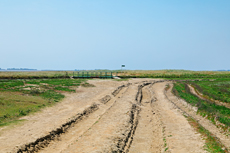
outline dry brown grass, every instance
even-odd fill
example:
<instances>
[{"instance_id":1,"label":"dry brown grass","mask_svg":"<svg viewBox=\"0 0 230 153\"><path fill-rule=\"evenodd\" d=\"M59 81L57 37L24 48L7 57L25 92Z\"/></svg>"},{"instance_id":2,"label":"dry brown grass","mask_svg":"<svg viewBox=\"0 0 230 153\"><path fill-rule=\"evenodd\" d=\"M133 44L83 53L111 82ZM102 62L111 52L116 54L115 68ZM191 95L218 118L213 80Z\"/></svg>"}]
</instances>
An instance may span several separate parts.
<instances>
[{"instance_id":1,"label":"dry brown grass","mask_svg":"<svg viewBox=\"0 0 230 153\"><path fill-rule=\"evenodd\" d=\"M136 78L134 77L141 78L230 78L230 72L228 71L198 71L180 70L129 70L119 74L117 74L123 78L127 78L131 77Z\"/></svg>"},{"instance_id":2,"label":"dry brown grass","mask_svg":"<svg viewBox=\"0 0 230 153\"><path fill-rule=\"evenodd\" d=\"M11 79L24 78L50 78L54 77L55 78L59 78L67 76L71 76L73 73L73 71L19 71L11 72L13 71L8 72L4 71L0 71L0 80L1 78L3 79L7 79L7 78Z\"/></svg>"},{"instance_id":3,"label":"dry brown grass","mask_svg":"<svg viewBox=\"0 0 230 153\"><path fill-rule=\"evenodd\" d=\"M230 71L198 71L182 70L127 70L129 71L124 71L124 74L127 75L132 75L136 76L146 74L157 74L161 75L164 74L173 75L171 74L181 75L186 73L187 74L205 74L209 75L218 74L230 74Z\"/></svg>"},{"instance_id":4,"label":"dry brown grass","mask_svg":"<svg viewBox=\"0 0 230 153\"><path fill-rule=\"evenodd\" d=\"M174 78L178 78L181 76L191 77L196 77L203 76L207 77L210 76L215 77L222 76L226 77L230 76L230 71L199 71L179 70L123 70L125 71L117 70L109 70L106 72L119 72L117 73L113 73L113 75L123 76L127 76L140 77L138 76L147 77L160 77L164 78L166 76L172 76L171 78L176 77ZM23 71L11 72L13 71L8 72L0 71L0 79L20 79L41 78L63 78L72 76L74 72L76 76L77 72L76 71L39 71L27 72ZM106 71L102 71L98 70L99 71L85 71L88 72L104 72Z\"/></svg>"}]
</instances>

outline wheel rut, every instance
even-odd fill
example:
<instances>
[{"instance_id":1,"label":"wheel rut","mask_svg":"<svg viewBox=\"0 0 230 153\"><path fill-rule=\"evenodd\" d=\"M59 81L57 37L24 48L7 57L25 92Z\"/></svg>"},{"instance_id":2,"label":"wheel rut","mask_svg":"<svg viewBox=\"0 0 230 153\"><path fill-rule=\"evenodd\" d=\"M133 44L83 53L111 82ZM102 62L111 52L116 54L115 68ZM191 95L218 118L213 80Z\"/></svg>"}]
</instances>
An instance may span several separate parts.
<instances>
[{"instance_id":1,"label":"wheel rut","mask_svg":"<svg viewBox=\"0 0 230 153\"><path fill-rule=\"evenodd\" d=\"M130 141L129 137L134 133L137 122L136 117L139 110L139 106L135 104L135 98L137 91L138 85L130 85L127 90L122 96L118 96L116 101L109 111L105 112L105 113L96 124L95 124L78 139L71 145L65 150L62 152L124 152Z\"/></svg>"},{"instance_id":2,"label":"wheel rut","mask_svg":"<svg viewBox=\"0 0 230 153\"><path fill-rule=\"evenodd\" d=\"M140 114L139 112L138 122L139 122L134 136L132 144L129 150L129 152L135 153L146 152L150 152L148 153L155 152L161 152L163 145L162 124L157 113L156 112L154 103L156 99L153 95L151 88L150 90L150 85L143 87L142 92L142 96L141 105L142 103Z\"/></svg>"},{"instance_id":3,"label":"wheel rut","mask_svg":"<svg viewBox=\"0 0 230 153\"><path fill-rule=\"evenodd\" d=\"M154 85L153 87L153 91L155 94L157 100L155 104L156 106L156 110L160 117L160 119L162 123L163 129L162 129L164 145L164 150L162 151L169 152L181 153L190 152L202 153L206 152L203 147L205 145L205 141L202 138L200 134L198 134L188 122L186 118L184 117L182 112L173 104L167 98L164 93L165 87L167 83L168 82L162 82L164 83L159 83Z\"/></svg>"},{"instance_id":4,"label":"wheel rut","mask_svg":"<svg viewBox=\"0 0 230 153\"><path fill-rule=\"evenodd\" d=\"M38 139L35 141L28 144L26 144L20 147L17 151L17 153L22 153L27 152L25 153L44 152L60 152L70 144L71 144L73 140L79 137L91 127L96 123L105 112L109 111L116 101L117 97L121 96L127 91L129 84L126 85L119 86L115 91L117 92L115 93L113 97L111 96L110 95L108 99L108 95L99 100L102 104L94 103L83 111L82 113L79 113L71 118L70 121L69 121L65 123L55 130L52 131L47 135ZM103 99L105 101L100 101Z\"/></svg>"}]
</instances>

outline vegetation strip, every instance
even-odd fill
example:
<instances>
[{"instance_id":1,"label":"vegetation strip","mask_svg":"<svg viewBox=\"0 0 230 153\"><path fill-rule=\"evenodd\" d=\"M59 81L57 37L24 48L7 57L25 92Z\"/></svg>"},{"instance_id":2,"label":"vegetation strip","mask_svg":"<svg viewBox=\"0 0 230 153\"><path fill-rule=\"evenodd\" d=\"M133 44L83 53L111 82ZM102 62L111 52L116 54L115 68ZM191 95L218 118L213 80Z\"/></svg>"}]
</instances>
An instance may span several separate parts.
<instances>
[{"instance_id":1,"label":"vegetation strip","mask_svg":"<svg viewBox=\"0 0 230 153\"><path fill-rule=\"evenodd\" d=\"M189 116L187 117L185 116L187 119L190 125L194 128L195 128L195 130L201 134L205 140L206 143L204 147L205 147L205 150L210 152L213 153L226 153L229 151L225 148L226 147L222 145L217 138L202 126L194 119L193 118Z\"/></svg>"},{"instance_id":2,"label":"vegetation strip","mask_svg":"<svg viewBox=\"0 0 230 153\"><path fill-rule=\"evenodd\" d=\"M14 71L8 72L3 72L5 71L0 72L0 79L39 79L64 78L68 78L72 77L75 73L83 73L87 74L87 72L90 73L98 73L112 72L116 72L116 76L118 76L125 79L128 78L164 78L179 79L206 78L230 78L230 72L206 71L199 71L179 70L133 70L123 70L125 71L117 70L98 70L94 71L47 71L21 72L12 72Z\"/></svg>"},{"instance_id":3,"label":"vegetation strip","mask_svg":"<svg viewBox=\"0 0 230 153\"><path fill-rule=\"evenodd\" d=\"M230 103L230 79L223 79L225 78L220 79L216 78L216 79L205 80L199 81L195 81L191 82L189 81L188 83L192 84L193 87L205 96L205 98L210 99L218 100L222 102Z\"/></svg>"},{"instance_id":4,"label":"vegetation strip","mask_svg":"<svg viewBox=\"0 0 230 153\"><path fill-rule=\"evenodd\" d=\"M12 72L6 72L2 71L1 73L0 71L0 79L49 79L66 78L70 78L70 75L73 74L69 71L39 71L27 72L23 71L19 72L21 71L16 72L10 71Z\"/></svg>"},{"instance_id":5,"label":"vegetation strip","mask_svg":"<svg viewBox=\"0 0 230 153\"><path fill-rule=\"evenodd\" d=\"M222 102L218 100L215 100L209 97L208 96L201 93L193 86L192 85L188 85L192 93L199 98L203 100L207 100L212 102L218 105L223 106L224 106L230 109L230 103Z\"/></svg>"},{"instance_id":6,"label":"vegetation strip","mask_svg":"<svg viewBox=\"0 0 230 153\"><path fill-rule=\"evenodd\" d=\"M124 71L124 73L121 73L119 77L122 78L162 78L179 79L186 79L203 78L230 78L230 72L226 72L208 71L198 71L180 70L142 70L136 70L134 71L130 70L126 70L128 71Z\"/></svg>"},{"instance_id":7,"label":"vegetation strip","mask_svg":"<svg viewBox=\"0 0 230 153\"><path fill-rule=\"evenodd\" d=\"M220 127L224 130L229 132L230 130L230 109L223 106L216 105L215 103L205 100L203 100L192 94L187 84L183 83L175 83L172 92L177 96L178 96L186 101L192 105L198 107L198 112L201 116L206 117L214 124ZM222 124L218 124L219 121Z\"/></svg>"},{"instance_id":8,"label":"vegetation strip","mask_svg":"<svg viewBox=\"0 0 230 153\"><path fill-rule=\"evenodd\" d=\"M164 148L165 153L169 148L167 144L167 142L165 132L165 127L164 125L162 129L163 138L164 146L163 145Z\"/></svg>"}]
</instances>

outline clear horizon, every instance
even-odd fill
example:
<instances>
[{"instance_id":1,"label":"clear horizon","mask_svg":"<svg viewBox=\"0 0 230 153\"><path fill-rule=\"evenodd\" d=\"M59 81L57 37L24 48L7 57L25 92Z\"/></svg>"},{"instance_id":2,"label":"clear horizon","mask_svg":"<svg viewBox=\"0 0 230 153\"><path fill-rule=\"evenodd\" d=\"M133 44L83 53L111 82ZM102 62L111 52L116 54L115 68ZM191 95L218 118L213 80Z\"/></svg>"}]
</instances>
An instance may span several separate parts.
<instances>
[{"instance_id":1,"label":"clear horizon","mask_svg":"<svg viewBox=\"0 0 230 153\"><path fill-rule=\"evenodd\" d=\"M28 68L15 68L15 70L14 70L10 68L12 70L8 70L8 68L0 68L0 71L87 71L106 70L110 71L119 70L121 69L44 69ZM164 70L162 71L167 70L174 70L189 71L230 71L230 69L225 69L209 70L197 70L181 69L150 69L145 71L157 71ZM135 70L139 71L140 70L144 70L142 69L122 69L122 70L128 71L134 71L132 70L136 71ZM26 70L27 69L29 70Z\"/></svg>"},{"instance_id":2,"label":"clear horizon","mask_svg":"<svg viewBox=\"0 0 230 153\"><path fill-rule=\"evenodd\" d=\"M86 1L81 0L59 1L49 0L33 1L25 0L19 1L0 1L0 68L4 69L9 68L26 68L42 70L46 69L55 70L98 69L119 69L122 64L126 65L126 69L133 70L150 70L173 69L196 70L230 70L230 65L230 4L230 0L217 1L211 0L197 1L199 0L189 1L176 0L174 1L157 1L153 0L139 1L107 1L103 0L93 1L92 0Z\"/></svg>"}]
</instances>

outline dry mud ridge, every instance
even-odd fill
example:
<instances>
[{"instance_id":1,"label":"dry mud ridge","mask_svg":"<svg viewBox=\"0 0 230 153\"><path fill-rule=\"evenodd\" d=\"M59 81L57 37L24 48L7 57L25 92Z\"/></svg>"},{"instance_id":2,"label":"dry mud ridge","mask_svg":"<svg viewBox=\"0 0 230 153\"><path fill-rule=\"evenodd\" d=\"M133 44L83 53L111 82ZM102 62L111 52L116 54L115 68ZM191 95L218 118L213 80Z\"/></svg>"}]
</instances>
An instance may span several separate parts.
<instances>
[{"instance_id":1,"label":"dry mud ridge","mask_svg":"<svg viewBox=\"0 0 230 153\"><path fill-rule=\"evenodd\" d=\"M52 107L47 108L36 114L24 117L27 120L23 124L12 127L7 127L0 129L0 153L12 152L21 153L31 153L35 152L44 153L107 153L111 152L132 153L158 153L167 152L184 153L205 152L203 147L205 143L200 134L196 133L178 108L169 100L164 91L165 87L169 82L157 79L133 79L128 81L96 80L90 80L89 83L93 84L97 87L88 88L82 87L77 88L75 94L68 95L63 101Z\"/></svg>"}]
</instances>

